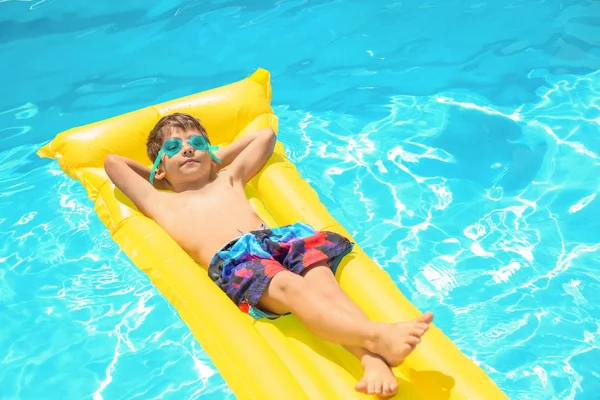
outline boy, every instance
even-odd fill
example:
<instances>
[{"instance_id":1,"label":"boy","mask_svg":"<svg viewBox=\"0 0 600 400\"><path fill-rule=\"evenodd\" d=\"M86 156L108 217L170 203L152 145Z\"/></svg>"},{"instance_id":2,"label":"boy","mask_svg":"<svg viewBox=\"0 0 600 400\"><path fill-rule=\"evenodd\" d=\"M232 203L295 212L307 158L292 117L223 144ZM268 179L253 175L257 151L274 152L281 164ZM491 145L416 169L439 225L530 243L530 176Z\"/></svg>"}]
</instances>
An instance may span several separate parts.
<instances>
[{"instance_id":1,"label":"boy","mask_svg":"<svg viewBox=\"0 0 600 400\"><path fill-rule=\"evenodd\" d=\"M274 318L292 312L316 335L325 340L341 344L361 360L365 375L356 385L357 391L387 397L396 393L398 386L390 368L399 365L419 342L432 320L432 313L427 313L412 321L391 324L370 321L364 313L345 293L337 283L334 272L341 258L351 250L352 244L345 238L333 232L318 232L308 225L300 223L269 229L254 211L245 195L244 186L265 164L272 154L276 140L274 131L267 128L245 136L214 153L204 128L197 119L187 114L176 113L162 118L150 133L147 142L147 152L154 165L151 170L136 162L119 156L109 155L105 161L105 170L112 181L145 215L154 220L198 263L209 266L209 275L240 308L258 318L265 317ZM161 192L156 189L168 189L172 192Z\"/></svg>"}]
</instances>

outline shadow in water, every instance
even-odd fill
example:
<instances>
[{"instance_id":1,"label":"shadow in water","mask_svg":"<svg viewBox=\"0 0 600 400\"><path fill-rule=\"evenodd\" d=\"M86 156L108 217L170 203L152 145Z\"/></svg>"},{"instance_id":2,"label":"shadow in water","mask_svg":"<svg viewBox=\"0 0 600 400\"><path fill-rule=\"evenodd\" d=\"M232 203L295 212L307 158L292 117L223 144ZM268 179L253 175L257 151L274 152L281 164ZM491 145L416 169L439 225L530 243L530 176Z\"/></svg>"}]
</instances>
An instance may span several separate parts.
<instances>
[{"instance_id":1,"label":"shadow in water","mask_svg":"<svg viewBox=\"0 0 600 400\"><path fill-rule=\"evenodd\" d=\"M474 180L482 188L501 187L508 193L513 193L521 190L531 183L542 165L548 148L547 142L524 135L520 126L515 122L505 117L486 114L479 111L456 109L450 111L448 123L443 132L428 144L446 151L454 157L456 163L442 163L437 160L425 160L415 167L415 172L430 176L436 175L450 178Z\"/></svg>"}]
</instances>

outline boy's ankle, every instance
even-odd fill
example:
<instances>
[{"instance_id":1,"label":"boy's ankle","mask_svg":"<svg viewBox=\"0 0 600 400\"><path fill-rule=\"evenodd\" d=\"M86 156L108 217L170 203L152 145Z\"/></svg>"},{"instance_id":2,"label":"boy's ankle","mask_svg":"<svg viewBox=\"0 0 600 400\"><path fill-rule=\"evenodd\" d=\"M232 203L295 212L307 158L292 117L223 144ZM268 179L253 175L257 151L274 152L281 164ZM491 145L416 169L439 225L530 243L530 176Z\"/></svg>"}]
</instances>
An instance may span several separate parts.
<instances>
[{"instance_id":1,"label":"boy's ankle","mask_svg":"<svg viewBox=\"0 0 600 400\"><path fill-rule=\"evenodd\" d=\"M381 333L381 323L377 322L367 321L368 327L365 331L365 341L364 339L363 347L371 352L373 352L372 348L376 347L379 341Z\"/></svg>"}]
</instances>

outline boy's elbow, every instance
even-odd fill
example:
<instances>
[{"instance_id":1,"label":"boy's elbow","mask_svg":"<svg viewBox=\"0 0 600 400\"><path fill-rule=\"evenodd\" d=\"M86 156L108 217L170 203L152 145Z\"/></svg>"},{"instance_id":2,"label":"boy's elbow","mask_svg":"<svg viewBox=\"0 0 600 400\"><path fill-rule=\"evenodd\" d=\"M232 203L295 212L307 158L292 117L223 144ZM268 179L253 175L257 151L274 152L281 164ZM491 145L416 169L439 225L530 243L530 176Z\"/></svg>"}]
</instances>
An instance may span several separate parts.
<instances>
[{"instance_id":1,"label":"boy's elbow","mask_svg":"<svg viewBox=\"0 0 600 400\"><path fill-rule=\"evenodd\" d=\"M259 130L255 133L256 137L263 138L271 138L276 136L276 134L274 130L272 128L268 127L267 128L263 128Z\"/></svg>"},{"instance_id":2,"label":"boy's elbow","mask_svg":"<svg viewBox=\"0 0 600 400\"><path fill-rule=\"evenodd\" d=\"M267 136L272 137L276 136L274 129L270 127L266 127L268 128L264 128L264 131Z\"/></svg>"},{"instance_id":3,"label":"boy's elbow","mask_svg":"<svg viewBox=\"0 0 600 400\"><path fill-rule=\"evenodd\" d=\"M107 154L104 160L104 168L105 170L110 169L111 166L114 165L115 160L115 156L112 154Z\"/></svg>"},{"instance_id":4,"label":"boy's elbow","mask_svg":"<svg viewBox=\"0 0 600 400\"><path fill-rule=\"evenodd\" d=\"M104 167L105 171L109 177L110 178L112 179L112 176L116 167L119 165L120 161L121 161L119 156L113 154L109 154L105 157L104 162Z\"/></svg>"},{"instance_id":5,"label":"boy's elbow","mask_svg":"<svg viewBox=\"0 0 600 400\"><path fill-rule=\"evenodd\" d=\"M128 160L124 157L119 155L113 154L107 154L105 158L105 164L107 161L112 163L116 162L120 162Z\"/></svg>"},{"instance_id":6,"label":"boy's elbow","mask_svg":"<svg viewBox=\"0 0 600 400\"><path fill-rule=\"evenodd\" d=\"M271 147L274 147L276 142L276 135L275 131L271 128L270 127L268 128L264 128L264 132L263 133L265 140L266 140L270 143Z\"/></svg>"}]
</instances>

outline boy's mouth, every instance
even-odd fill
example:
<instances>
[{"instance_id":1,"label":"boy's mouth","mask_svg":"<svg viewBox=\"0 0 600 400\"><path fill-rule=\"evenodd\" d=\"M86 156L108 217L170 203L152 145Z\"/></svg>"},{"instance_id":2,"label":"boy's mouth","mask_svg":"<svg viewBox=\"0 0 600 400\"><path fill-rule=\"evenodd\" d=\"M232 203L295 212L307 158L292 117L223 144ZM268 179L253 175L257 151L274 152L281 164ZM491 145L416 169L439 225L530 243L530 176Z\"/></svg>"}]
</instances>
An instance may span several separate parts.
<instances>
[{"instance_id":1,"label":"boy's mouth","mask_svg":"<svg viewBox=\"0 0 600 400\"><path fill-rule=\"evenodd\" d=\"M196 162L196 161L192 159L188 159L181 165L185 165L192 162Z\"/></svg>"}]
</instances>

